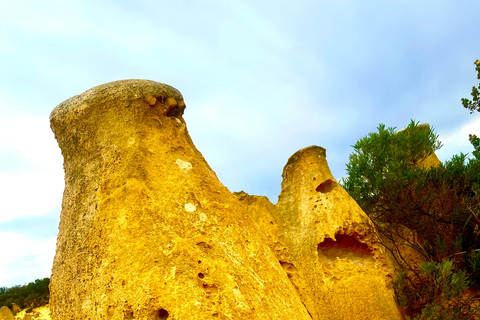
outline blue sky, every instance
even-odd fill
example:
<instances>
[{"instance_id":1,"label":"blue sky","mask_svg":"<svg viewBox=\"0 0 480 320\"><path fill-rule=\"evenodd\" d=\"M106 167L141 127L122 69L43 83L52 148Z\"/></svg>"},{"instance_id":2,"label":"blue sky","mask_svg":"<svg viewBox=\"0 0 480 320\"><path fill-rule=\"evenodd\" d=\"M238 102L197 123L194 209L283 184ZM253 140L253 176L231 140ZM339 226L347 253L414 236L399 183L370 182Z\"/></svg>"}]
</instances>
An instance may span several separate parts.
<instances>
[{"instance_id":1,"label":"blue sky","mask_svg":"<svg viewBox=\"0 0 480 320\"><path fill-rule=\"evenodd\" d=\"M154 80L172 85L182 92L187 106L184 117L193 140L222 182L232 191L243 190L251 194L267 195L274 204L279 194L282 170L289 156L299 149L311 145L326 147L330 167L337 180L345 175L345 165L352 150L351 145L382 123L401 129L413 119L431 124L439 134L444 146L438 153L442 161L457 153L473 151L468 142L468 133L480 133L480 115L472 115L461 107L460 98L469 96L472 86L478 84L473 63L480 55L480 47L475 30L480 30L480 2L468 0L444 1L352 1L344 0L250 1L180 1L0 1L0 204L0 242L2 246L0 265L0 286L23 284L49 275L53 260L63 188L62 157L49 127L48 114L59 103L94 86L115 80L135 78Z\"/></svg>"}]
</instances>

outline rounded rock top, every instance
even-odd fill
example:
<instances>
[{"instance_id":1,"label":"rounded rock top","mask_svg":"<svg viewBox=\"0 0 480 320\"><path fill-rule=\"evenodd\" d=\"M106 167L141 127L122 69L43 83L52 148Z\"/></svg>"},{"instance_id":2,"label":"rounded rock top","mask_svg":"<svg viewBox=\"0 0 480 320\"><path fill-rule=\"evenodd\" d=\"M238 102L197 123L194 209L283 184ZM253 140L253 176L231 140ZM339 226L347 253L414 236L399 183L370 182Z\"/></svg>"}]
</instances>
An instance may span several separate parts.
<instances>
[{"instance_id":1,"label":"rounded rock top","mask_svg":"<svg viewBox=\"0 0 480 320\"><path fill-rule=\"evenodd\" d=\"M125 101L143 99L149 104L155 104L156 101L172 105L172 115L182 115L185 108L185 104L180 91L169 85L151 80L132 79L111 82L91 88L82 93L64 101L54 108L50 115L50 120L57 118L74 110L77 106L84 105L93 105L99 103L106 103L112 100L121 100Z\"/></svg>"},{"instance_id":2,"label":"rounded rock top","mask_svg":"<svg viewBox=\"0 0 480 320\"><path fill-rule=\"evenodd\" d=\"M326 159L326 149L320 146L313 145L301 149L296 152L291 156L290 157L287 162L287 166L292 164L298 161L302 158L306 156L316 156L321 158Z\"/></svg>"}]
</instances>

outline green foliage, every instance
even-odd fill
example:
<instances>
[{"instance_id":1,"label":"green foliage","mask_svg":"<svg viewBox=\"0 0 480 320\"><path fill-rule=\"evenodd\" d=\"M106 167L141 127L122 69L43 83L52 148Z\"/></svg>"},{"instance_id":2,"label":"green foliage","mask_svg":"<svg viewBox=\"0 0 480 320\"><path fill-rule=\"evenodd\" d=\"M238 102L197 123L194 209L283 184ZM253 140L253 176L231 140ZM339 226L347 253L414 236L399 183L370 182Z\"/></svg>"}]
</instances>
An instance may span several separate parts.
<instances>
[{"instance_id":1,"label":"green foliage","mask_svg":"<svg viewBox=\"0 0 480 320\"><path fill-rule=\"evenodd\" d=\"M465 98L461 99L462 105L466 108L470 110L470 113L474 113L475 111L480 112L480 83L478 87L479 88L473 87L471 92L472 100L467 99ZM478 160L480 160L480 138L473 134L469 134L469 140L475 149L472 153L474 157ZM476 60L474 63L476 66L477 75L477 79L480 79L480 60Z\"/></svg>"},{"instance_id":2,"label":"green foliage","mask_svg":"<svg viewBox=\"0 0 480 320\"><path fill-rule=\"evenodd\" d=\"M472 311L472 306L479 302L478 296L473 295L463 300L459 298L468 286L475 291L480 290L480 163L479 157L470 160L465 154L456 155L442 165L425 169L420 168L422 161L441 147L438 137L430 127L413 122L405 129L396 133L394 128L387 128L382 124L377 128L379 132L371 133L357 142L347 167L348 178L341 180L342 185L371 218L382 241L389 244L388 248L396 260L401 272L395 285L397 303L404 308L406 314L415 319L471 319L471 315L480 310ZM425 263L420 269L402 256L399 243L415 250L423 255ZM480 139L474 141L480 145Z\"/></svg>"},{"instance_id":3,"label":"green foliage","mask_svg":"<svg viewBox=\"0 0 480 320\"><path fill-rule=\"evenodd\" d=\"M469 140L473 146L474 147L474 151L472 153L477 160L480 160L480 138L473 134L469 134Z\"/></svg>"},{"instance_id":4,"label":"green foliage","mask_svg":"<svg viewBox=\"0 0 480 320\"><path fill-rule=\"evenodd\" d=\"M11 309L13 303L17 304L19 307L24 308L28 307L33 308L48 304L49 300L49 288L50 278L45 278L43 279L38 279L26 285L22 286L14 286L9 288L5 287L0 287L0 306L7 306Z\"/></svg>"},{"instance_id":5,"label":"green foliage","mask_svg":"<svg viewBox=\"0 0 480 320\"><path fill-rule=\"evenodd\" d=\"M478 87L473 87L471 92L472 100L471 100L464 98L461 99L462 103L462 105L466 108L470 110L470 113L474 113L476 111L480 112L480 83ZM477 75L477 79L480 79L480 61L476 60L474 63L476 66Z\"/></svg>"},{"instance_id":6,"label":"green foliage","mask_svg":"<svg viewBox=\"0 0 480 320\"><path fill-rule=\"evenodd\" d=\"M410 311L407 315L407 319L469 319L480 311L476 306L463 303L461 298L462 294L469 286L469 280L465 271L461 270L456 271L452 261L448 260L441 262L429 262L422 264L418 276L419 281L415 285L411 282L406 281L407 278L403 272L394 283L394 287L396 294L396 300L399 305Z\"/></svg>"},{"instance_id":7,"label":"green foliage","mask_svg":"<svg viewBox=\"0 0 480 320\"><path fill-rule=\"evenodd\" d=\"M360 139L353 147L355 152L350 155L347 170L348 177L342 180L342 185L365 211L372 213L374 208L383 195L384 191L393 188L397 189L398 185L417 178L422 170L415 165L427 155L441 148L441 144L438 140L438 136L429 126L421 125L413 121L402 131L395 133L395 128L386 128L384 124L379 124L378 133L371 133Z\"/></svg>"},{"instance_id":8,"label":"green foliage","mask_svg":"<svg viewBox=\"0 0 480 320\"><path fill-rule=\"evenodd\" d=\"M398 237L398 227L405 227L423 236L408 243L411 246L431 261L440 261L461 251L469 251L479 248L478 226L480 222L480 161L476 159L468 159L465 154L456 155L444 164L425 170L417 166L419 162L441 147L438 137L431 128L412 121L407 128L397 133L391 128L386 129L384 125L378 126L378 133L371 133L354 144L354 151L347 166L348 177L340 182L346 190L373 220L388 239Z\"/></svg>"}]
</instances>

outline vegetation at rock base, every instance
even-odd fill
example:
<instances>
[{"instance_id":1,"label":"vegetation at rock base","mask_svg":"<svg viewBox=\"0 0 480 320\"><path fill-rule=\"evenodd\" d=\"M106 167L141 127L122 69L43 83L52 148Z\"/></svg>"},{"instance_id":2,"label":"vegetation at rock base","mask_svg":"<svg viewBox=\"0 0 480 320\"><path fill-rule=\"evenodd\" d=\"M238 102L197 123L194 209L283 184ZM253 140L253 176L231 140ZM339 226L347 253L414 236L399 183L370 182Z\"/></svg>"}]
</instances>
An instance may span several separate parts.
<instances>
[{"instance_id":1,"label":"vegetation at rock base","mask_svg":"<svg viewBox=\"0 0 480 320\"><path fill-rule=\"evenodd\" d=\"M402 131L395 133L395 128L386 128L384 124L379 124L378 133L372 133L360 139L353 147L355 151L351 156L347 168L348 178L343 181L344 187L363 209L371 213L373 208L378 206L380 201L385 198L385 194L399 183L417 178L423 170L414 164L425 158L428 153L436 152L441 146L438 137L429 126L419 125L413 121ZM383 214L382 210L376 210L376 215Z\"/></svg>"},{"instance_id":2,"label":"vegetation at rock base","mask_svg":"<svg viewBox=\"0 0 480 320\"><path fill-rule=\"evenodd\" d=\"M353 146L354 150L347 165L348 177L342 181L343 186L371 218L382 240L395 258L400 271L395 287L397 303L402 306L406 315L415 319L470 319L480 311L478 307L480 284L480 158L469 158L464 154L456 155L442 165L423 168L421 163L441 147L438 137L430 127L413 121L403 130L395 133L395 128L387 128L381 124L378 128L378 132L372 133L361 139ZM402 246L415 250L420 256L423 264L417 265L406 257ZM467 295L467 288L473 293Z\"/></svg>"},{"instance_id":3,"label":"vegetation at rock base","mask_svg":"<svg viewBox=\"0 0 480 320\"><path fill-rule=\"evenodd\" d=\"M50 278L45 278L43 279L38 279L26 285L22 286L19 285L8 288L6 287L0 287L0 306L6 306L12 309L13 302L21 308L34 308L48 304L49 300L49 288Z\"/></svg>"},{"instance_id":4,"label":"vegetation at rock base","mask_svg":"<svg viewBox=\"0 0 480 320\"><path fill-rule=\"evenodd\" d=\"M371 218L381 239L394 258L399 270L394 286L397 302L402 308L407 319L477 319L480 312L480 138L470 134L470 141L474 148L473 157L463 154L455 155L443 164L426 163L442 145L433 128L412 121L405 129L398 132L380 123L377 131L362 138L353 146L354 151L350 156L347 166L348 177L342 180L342 185ZM480 86L472 89L472 100L462 99L463 106L472 112L480 110ZM478 80L480 78L480 60L475 61ZM417 259L412 259L412 252L417 254Z\"/></svg>"}]
</instances>

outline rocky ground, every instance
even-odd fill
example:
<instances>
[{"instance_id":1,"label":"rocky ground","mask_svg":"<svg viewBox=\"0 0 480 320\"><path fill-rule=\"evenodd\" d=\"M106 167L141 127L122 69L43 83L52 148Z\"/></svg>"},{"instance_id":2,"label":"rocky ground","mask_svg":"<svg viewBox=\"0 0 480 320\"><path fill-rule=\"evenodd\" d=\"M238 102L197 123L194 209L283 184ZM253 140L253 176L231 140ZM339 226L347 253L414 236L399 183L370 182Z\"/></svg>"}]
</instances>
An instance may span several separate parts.
<instances>
[{"instance_id":1,"label":"rocky ground","mask_svg":"<svg viewBox=\"0 0 480 320\"><path fill-rule=\"evenodd\" d=\"M34 308L32 312L28 313L26 313L27 308L23 310L15 315L15 320L34 320L32 319L39 320L51 320L50 313L49 305L45 305L45 306Z\"/></svg>"}]
</instances>

